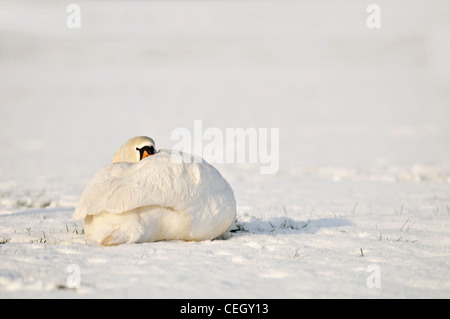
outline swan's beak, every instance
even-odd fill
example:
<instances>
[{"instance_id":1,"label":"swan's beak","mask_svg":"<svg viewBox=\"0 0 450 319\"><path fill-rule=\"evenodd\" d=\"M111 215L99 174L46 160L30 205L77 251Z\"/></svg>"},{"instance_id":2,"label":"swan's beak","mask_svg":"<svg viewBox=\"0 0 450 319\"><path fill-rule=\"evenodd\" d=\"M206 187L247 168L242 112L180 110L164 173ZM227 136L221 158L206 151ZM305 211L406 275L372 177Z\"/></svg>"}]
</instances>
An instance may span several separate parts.
<instances>
[{"instance_id":1,"label":"swan's beak","mask_svg":"<svg viewBox=\"0 0 450 319\"><path fill-rule=\"evenodd\" d=\"M154 147L152 146L145 146L142 148L136 148L140 153L140 160L144 159L145 158L155 154L156 153Z\"/></svg>"},{"instance_id":2,"label":"swan's beak","mask_svg":"<svg viewBox=\"0 0 450 319\"><path fill-rule=\"evenodd\" d=\"M144 151L142 155L142 159L143 159L153 154L149 154L146 149L145 151L144 149Z\"/></svg>"}]
</instances>

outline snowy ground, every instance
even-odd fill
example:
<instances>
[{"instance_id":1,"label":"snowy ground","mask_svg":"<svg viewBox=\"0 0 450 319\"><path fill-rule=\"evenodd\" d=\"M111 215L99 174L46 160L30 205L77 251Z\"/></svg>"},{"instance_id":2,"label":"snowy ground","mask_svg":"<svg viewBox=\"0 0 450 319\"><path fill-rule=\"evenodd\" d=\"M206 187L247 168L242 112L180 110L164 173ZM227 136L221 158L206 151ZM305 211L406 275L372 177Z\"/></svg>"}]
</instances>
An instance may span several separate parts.
<instances>
[{"instance_id":1,"label":"snowy ground","mask_svg":"<svg viewBox=\"0 0 450 319\"><path fill-rule=\"evenodd\" d=\"M0 1L0 298L152 297L157 298L300 298L319 297L420 298L450 298L450 125L450 85L448 1L380 1L382 29L373 30L366 27L368 1L210 1L77 1L81 8L81 29L67 29L66 22L68 1ZM178 126L193 130L194 120L203 120L203 128L280 128L280 169L276 175L260 175L260 164L215 164L234 189L238 207L237 228L230 239L200 242L175 241L105 247L87 241L80 223L72 220L73 211L84 187L96 171L109 162L116 149L132 135L150 135L160 148L172 148L171 132ZM67 280L79 275L81 287L69 288Z\"/></svg>"}]
</instances>

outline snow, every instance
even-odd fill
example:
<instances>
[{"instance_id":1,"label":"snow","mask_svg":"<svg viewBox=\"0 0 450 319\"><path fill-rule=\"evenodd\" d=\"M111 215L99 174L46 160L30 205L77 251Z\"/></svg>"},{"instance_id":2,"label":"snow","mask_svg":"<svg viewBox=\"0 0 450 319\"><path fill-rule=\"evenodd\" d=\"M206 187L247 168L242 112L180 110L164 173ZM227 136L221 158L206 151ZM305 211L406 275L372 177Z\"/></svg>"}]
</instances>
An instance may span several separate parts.
<instances>
[{"instance_id":1,"label":"snow","mask_svg":"<svg viewBox=\"0 0 450 319\"><path fill-rule=\"evenodd\" d=\"M380 1L382 29L368 29L366 23L368 2L322 1L207 2L203 1L77 1L81 9L81 29L69 29L66 25L68 3L49 1L0 1L0 298L312 298L450 298L450 150L449 39L448 1ZM170 139L172 130L182 127L192 131L196 120L202 120L203 129L213 127L225 132L226 128L279 128L279 171L275 174L260 174L261 164L212 163L232 186L237 202L237 226L229 239L197 242L171 241L103 247L86 239L81 223L71 218L82 192L96 171L109 164L116 149L132 136L145 135L154 138L157 148L171 148L178 142Z\"/></svg>"}]
</instances>

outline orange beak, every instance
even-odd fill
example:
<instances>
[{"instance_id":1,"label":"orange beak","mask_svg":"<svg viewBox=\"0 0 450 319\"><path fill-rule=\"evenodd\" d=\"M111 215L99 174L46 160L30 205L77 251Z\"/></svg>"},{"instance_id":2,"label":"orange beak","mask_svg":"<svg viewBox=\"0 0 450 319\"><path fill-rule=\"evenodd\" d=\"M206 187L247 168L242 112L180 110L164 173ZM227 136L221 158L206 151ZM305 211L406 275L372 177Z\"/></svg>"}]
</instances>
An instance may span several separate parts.
<instances>
[{"instance_id":1,"label":"orange beak","mask_svg":"<svg viewBox=\"0 0 450 319\"><path fill-rule=\"evenodd\" d=\"M150 156L150 155L145 149L142 156L142 160L143 159L147 157Z\"/></svg>"}]
</instances>

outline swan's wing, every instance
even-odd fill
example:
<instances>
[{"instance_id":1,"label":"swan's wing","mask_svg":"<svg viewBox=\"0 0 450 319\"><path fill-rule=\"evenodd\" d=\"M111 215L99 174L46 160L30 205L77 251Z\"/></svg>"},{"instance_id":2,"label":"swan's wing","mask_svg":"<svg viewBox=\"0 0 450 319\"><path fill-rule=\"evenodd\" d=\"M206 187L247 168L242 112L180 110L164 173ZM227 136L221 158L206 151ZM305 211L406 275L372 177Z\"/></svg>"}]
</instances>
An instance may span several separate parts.
<instances>
[{"instance_id":1,"label":"swan's wing","mask_svg":"<svg viewBox=\"0 0 450 319\"><path fill-rule=\"evenodd\" d=\"M174 159L171 152L164 151L135 163L117 163L106 166L97 173L86 187L77 206L74 215L74 219L81 219L89 215L95 215L103 211L118 214L134 209L138 207L155 205L172 208L176 210L183 210L195 205L200 196L217 193L230 187L217 170L206 162L196 163L187 163Z\"/></svg>"}]
</instances>

